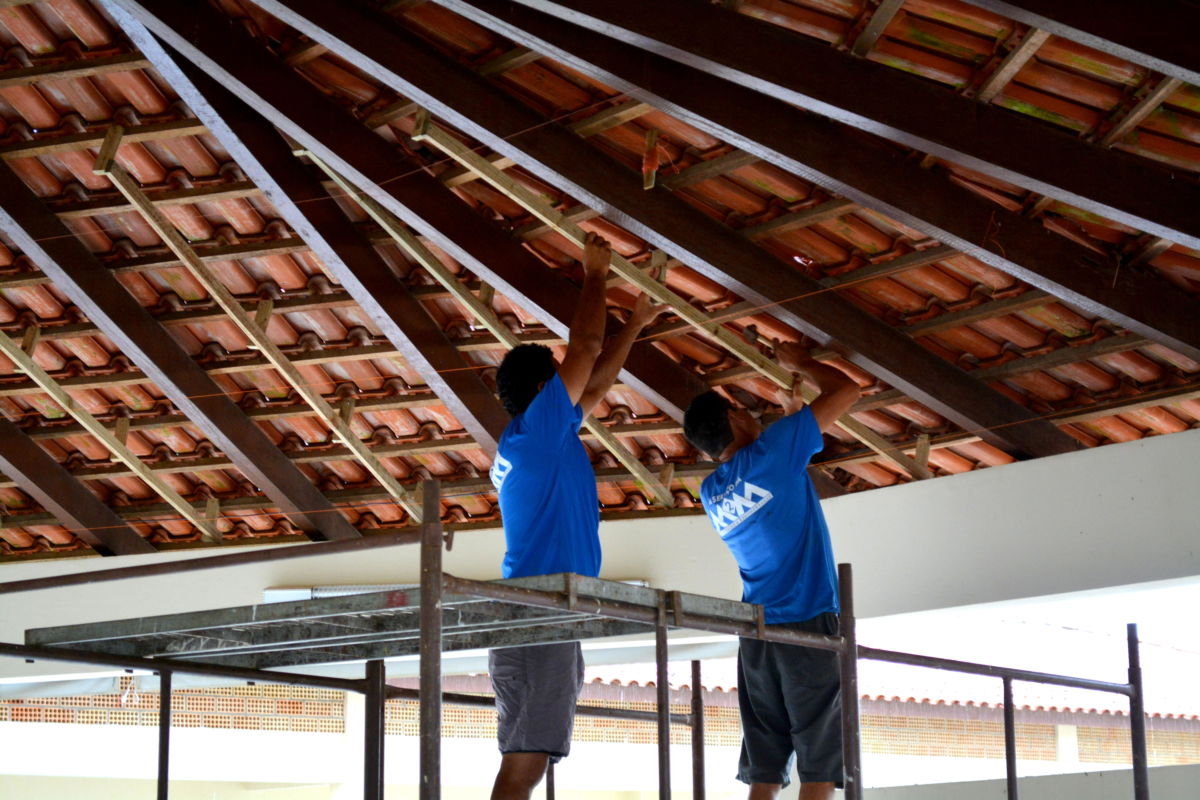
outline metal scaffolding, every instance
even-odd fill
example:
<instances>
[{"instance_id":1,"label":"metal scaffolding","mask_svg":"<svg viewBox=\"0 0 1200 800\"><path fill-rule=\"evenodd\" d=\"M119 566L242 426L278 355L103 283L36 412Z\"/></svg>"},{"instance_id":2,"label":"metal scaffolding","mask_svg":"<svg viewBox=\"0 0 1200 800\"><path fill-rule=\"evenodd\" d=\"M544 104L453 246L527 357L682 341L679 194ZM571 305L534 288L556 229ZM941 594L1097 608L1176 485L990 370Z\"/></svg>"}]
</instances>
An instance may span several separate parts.
<instances>
[{"instance_id":1,"label":"metal scaffolding","mask_svg":"<svg viewBox=\"0 0 1200 800\"><path fill-rule=\"evenodd\" d=\"M420 707L420 798L440 799L441 704L491 705L491 697L442 692L441 652L555 642L654 632L659 703L655 712L579 706L578 714L658 722L659 798L670 798L669 733L671 723L692 727L693 798L704 798L703 717L700 662L693 660L691 714L670 714L667 679L668 629L694 629L836 651L840 658L846 799L862 800L857 663L862 658L996 677L1003 682L1008 798L1017 799L1015 726L1012 699L1012 681L1033 682L1122 694L1129 697L1135 800L1148 800L1145 722L1136 625L1128 625L1129 681L1121 684L877 649L857 644L850 564L839 565L840 635L832 637L764 625L762 606L569 574L489 582L463 579L442 570L443 531L439 519L439 484L432 480L424 483L420 596L400 591L30 630L23 645L0 643L0 656L80 662L147 670L162 676L158 798L168 797L171 676L176 672L242 680L313 686L365 694L367 702L364 745L364 799L382 800L384 782L384 704L388 698L418 698ZM421 657L419 690L387 686L383 659L417 653ZM366 661L365 678L357 680L271 671L275 668L340 662ZM212 568L257 560L257 553L173 563L168 572ZM296 557L326 552L352 542L307 545L293 549ZM14 585L24 590L52 588L54 578ZM417 537L403 536L390 544L412 544ZM548 797L553 797L553 771L548 776Z\"/></svg>"}]
</instances>

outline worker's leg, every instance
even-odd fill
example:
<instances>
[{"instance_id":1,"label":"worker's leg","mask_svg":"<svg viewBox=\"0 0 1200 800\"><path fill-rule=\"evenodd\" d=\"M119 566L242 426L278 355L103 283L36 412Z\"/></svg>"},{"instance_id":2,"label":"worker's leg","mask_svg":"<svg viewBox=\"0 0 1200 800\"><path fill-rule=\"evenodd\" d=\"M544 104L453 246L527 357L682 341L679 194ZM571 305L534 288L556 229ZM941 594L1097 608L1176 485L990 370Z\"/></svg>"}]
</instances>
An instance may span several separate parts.
<instances>
[{"instance_id":1,"label":"worker's leg","mask_svg":"<svg viewBox=\"0 0 1200 800\"><path fill-rule=\"evenodd\" d=\"M782 787L788 785L794 756L786 707L780 689L780 677L776 663L770 652L770 643L754 639L742 639L739 646L738 665L738 701L743 738L737 778L750 786L749 800L774 800Z\"/></svg>"},{"instance_id":2,"label":"worker's leg","mask_svg":"<svg viewBox=\"0 0 1200 800\"><path fill-rule=\"evenodd\" d=\"M780 794L782 786L780 784L754 783L750 785L749 800L776 800Z\"/></svg>"},{"instance_id":3,"label":"worker's leg","mask_svg":"<svg viewBox=\"0 0 1200 800\"><path fill-rule=\"evenodd\" d=\"M528 800L533 790L545 775L549 761L549 755L545 753L507 753L502 756L501 766L494 784L491 800Z\"/></svg>"},{"instance_id":4,"label":"worker's leg","mask_svg":"<svg viewBox=\"0 0 1200 800\"><path fill-rule=\"evenodd\" d=\"M811 783L801 783L799 795L800 800L831 800L834 796L835 782L811 782Z\"/></svg>"},{"instance_id":5,"label":"worker's leg","mask_svg":"<svg viewBox=\"0 0 1200 800\"><path fill-rule=\"evenodd\" d=\"M791 734L801 786L799 795L802 800L828 800L832 798L835 786L841 786L844 777L842 744L840 674L837 653L792 645L773 644L774 653L778 659L782 688L791 722ZM786 627L827 635L837 635L837 617L832 613Z\"/></svg>"},{"instance_id":6,"label":"worker's leg","mask_svg":"<svg viewBox=\"0 0 1200 800\"><path fill-rule=\"evenodd\" d=\"M497 705L499 747L503 757L493 792L493 800L525 799L543 777L550 762L556 762L569 753L575 708L582 685L584 665L578 641L497 649L489 652L489 670Z\"/></svg>"}]
</instances>

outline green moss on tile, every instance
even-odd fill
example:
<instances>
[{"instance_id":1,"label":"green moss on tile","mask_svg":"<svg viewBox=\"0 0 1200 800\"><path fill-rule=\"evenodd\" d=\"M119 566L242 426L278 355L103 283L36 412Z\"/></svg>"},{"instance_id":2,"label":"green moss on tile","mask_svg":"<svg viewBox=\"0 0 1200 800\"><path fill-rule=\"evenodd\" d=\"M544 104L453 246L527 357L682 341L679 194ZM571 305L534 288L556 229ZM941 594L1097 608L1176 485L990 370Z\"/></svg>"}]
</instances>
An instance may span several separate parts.
<instances>
[{"instance_id":1,"label":"green moss on tile","mask_svg":"<svg viewBox=\"0 0 1200 800\"><path fill-rule=\"evenodd\" d=\"M983 59L984 55L968 47L945 40L930 32L910 24L907 29L907 34L911 42L933 50L939 51L960 59L977 62Z\"/></svg>"},{"instance_id":2,"label":"green moss on tile","mask_svg":"<svg viewBox=\"0 0 1200 800\"><path fill-rule=\"evenodd\" d=\"M870 56L872 60L924 78L932 78L942 84L956 88L961 88L965 82L958 78L944 79L946 76L935 77L927 74L924 69L905 59L877 51Z\"/></svg>"},{"instance_id":3,"label":"green moss on tile","mask_svg":"<svg viewBox=\"0 0 1200 800\"><path fill-rule=\"evenodd\" d=\"M1078 120L1064 116L1021 100L1006 96L1002 96L996 100L997 105L1076 131L1083 131L1086 126Z\"/></svg>"},{"instance_id":4,"label":"green moss on tile","mask_svg":"<svg viewBox=\"0 0 1200 800\"><path fill-rule=\"evenodd\" d=\"M747 182L753 186L773 196L779 197L789 203L797 202L802 198L794 195L783 195L779 193L776 186L762 179L749 179Z\"/></svg>"}]
</instances>

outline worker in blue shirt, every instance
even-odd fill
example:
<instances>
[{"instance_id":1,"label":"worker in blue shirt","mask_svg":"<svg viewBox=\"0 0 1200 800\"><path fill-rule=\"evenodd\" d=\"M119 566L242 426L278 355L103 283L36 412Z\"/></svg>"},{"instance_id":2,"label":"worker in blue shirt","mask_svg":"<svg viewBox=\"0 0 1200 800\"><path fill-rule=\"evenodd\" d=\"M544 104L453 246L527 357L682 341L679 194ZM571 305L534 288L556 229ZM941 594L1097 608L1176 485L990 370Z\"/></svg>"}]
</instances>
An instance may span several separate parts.
<instances>
[{"instance_id":1,"label":"worker in blue shirt","mask_svg":"<svg viewBox=\"0 0 1200 800\"><path fill-rule=\"evenodd\" d=\"M498 493L507 546L501 574L506 578L567 572L597 577L600 569L599 506L593 467L578 434L583 420L613 385L638 334L661 310L640 295L626 325L605 345L605 288L611 254L609 243L590 233L584 244L582 292L571 324L565 356L559 365L548 347L524 344L508 352L496 376L501 400L513 418L502 435L489 476ZM582 686L584 666L579 641L494 649L489 653L489 671L496 698L501 766L493 787L492 800L527 800L551 763L568 754L576 702Z\"/></svg>"},{"instance_id":2,"label":"worker in blue shirt","mask_svg":"<svg viewBox=\"0 0 1200 800\"><path fill-rule=\"evenodd\" d=\"M847 412L860 395L859 386L842 371L814 360L806 350L794 343L779 343L774 350L779 364L795 374L793 389L779 392L785 416L764 430L748 411L735 407L713 390L697 396L685 411L685 435L691 443L721 463L701 485L701 499L711 522L737 561L744 586L743 601L763 605L766 624L829 635L837 635L838 592L835 565L828 529L806 468L811 457L824 448L822 434ZM743 741L737 778L750 785L749 800L771 800L789 783L793 761L797 761L802 800L828 800L843 780L838 661L834 652L743 637L739 645L738 684ZM821 393L806 407L799 391L806 380Z\"/></svg>"}]
</instances>

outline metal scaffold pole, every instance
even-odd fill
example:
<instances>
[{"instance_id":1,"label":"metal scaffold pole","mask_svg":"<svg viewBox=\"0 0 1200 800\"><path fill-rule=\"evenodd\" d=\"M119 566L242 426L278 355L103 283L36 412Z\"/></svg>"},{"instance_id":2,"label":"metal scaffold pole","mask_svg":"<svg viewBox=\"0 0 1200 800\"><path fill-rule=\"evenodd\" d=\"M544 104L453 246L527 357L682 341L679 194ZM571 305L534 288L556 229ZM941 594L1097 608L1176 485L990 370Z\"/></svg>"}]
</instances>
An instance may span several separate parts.
<instances>
[{"instance_id":1,"label":"metal scaffold pole","mask_svg":"<svg viewBox=\"0 0 1200 800\"><path fill-rule=\"evenodd\" d=\"M364 800L383 800L384 792L384 722L386 695L386 674L384 662L378 658L367 662L365 685L364 764Z\"/></svg>"},{"instance_id":2,"label":"metal scaffold pole","mask_svg":"<svg viewBox=\"0 0 1200 800\"><path fill-rule=\"evenodd\" d=\"M169 794L169 777L170 741L172 706L172 672L168 670L161 670L160 675L160 697L159 720L158 755L157 800L168 800Z\"/></svg>"},{"instance_id":3,"label":"metal scaffold pole","mask_svg":"<svg viewBox=\"0 0 1200 800\"><path fill-rule=\"evenodd\" d=\"M862 800L860 748L860 733L857 658L858 654L853 599L853 578L851 564L838 564L840 604L839 630L844 644L839 656L841 677L842 721L845 780L844 794L845 800Z\"/></svg>"},{"instance_id":4,"label":"metal scaffold pole","mask_svg":"<svg viewBox=\"0 0 1200 800\"><path fill-rule=\"evenodd\" d=\"M703 690L701 682L701 660L692 660L691 665L692 690L691 703L691 726L693 781L693 800L705 800L705 765L704 742L704 703Z\"/></svg>"},{"instance_id":5,"label":"metal scaffold pole","mask_svg":"<svg viewBox=\"0 0 1200 800\"><path fill-rule=\"evenodd\" d=\"M1134 791L1135 800L1149 800L1149 788L1144 699L1140 661L1140 652L1137 625L1131 622L1127 627L1128 659L1129 666L1128 670L1130 691L1130 726Z\"/></svg>"},{"instance_id":6,"label":"metal scaffold pole","mask_svg":"<svg viewBox=\"0 0 1200 800\"><path fill-rule=\"evenodd\" d=\"M656 677L659 780L659 800L669 800L671 795L670 780L670 692L667 670L668 658L666 596L665 592L659 591L655 628Z\"/></svg>"},{"instance_id":7,"label":"metal scaffold pole","mask_svg":"<svg viewBox=\"0 0 1200 800\"><path fill-rule=\"evenodd\" d=\"M1002 680L1003 686L1003 706L1006 770L1007 800L1017 800L1018 796L1017 773L1017 760L1015 726L1015 709L1013 703L1012 679L1005 676Z\"/></svg>"},{"instance_id":8,"label":"metal scaffold pole","mask_svg":"<svg viewBox=\"0 0 1200 800\"><path fill-rule=\"evenodd\" d=\"M440 800L440 749L442 700L441 683L442 611L443 574L442 569L442 538L440 496L440 481L428 480L423 483L423 522L421 548L420 623L420 679L419 684L420 702L420 777L419 794L420 800Z\"/></svg>"}]
</instances>

